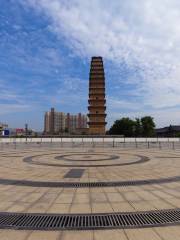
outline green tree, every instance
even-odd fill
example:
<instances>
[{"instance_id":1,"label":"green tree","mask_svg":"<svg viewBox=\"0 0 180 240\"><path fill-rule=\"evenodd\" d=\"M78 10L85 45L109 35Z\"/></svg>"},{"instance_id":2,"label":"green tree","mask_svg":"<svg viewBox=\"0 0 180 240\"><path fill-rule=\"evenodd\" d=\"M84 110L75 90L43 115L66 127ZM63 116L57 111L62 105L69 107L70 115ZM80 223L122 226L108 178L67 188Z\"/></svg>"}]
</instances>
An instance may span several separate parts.
<instances>
[{"instance_id":1,"label":"green tree","mask_svg":"<svg viewBox=\"0 0 180 240\"><path fill-rule=\"evenodd\" d=\"M141 118L142 132L142 136L146 137L150 137L155 136L155 124L153 118L150 116L146 116Z\"/></svg>"},{"instance_id":2,"label":"green tree","mask_svg":"<svg viewBox=\"0 0 180 240\"><path fill-rule=\"evenodd\" d=\"M65 133L68 133L69 132L67 127L66 129L65 127Z\"/></svg>"},{"instance_id":3,"label":"green tree","mask_svg":"<svg viewBox=\"0 0 180 240\"><path fill-rule=\"evenodd\" d=\"M180 132L178 132L175 134L175 138L176 137L180 138Z\"/></svg>"},{"instance_id":4,"label":"green tree","mask_svg":"<svg viewBox=\"0 0 180 240\"><path fill-rule=\"evenodd\" d=\"M129 118L123 118L119 120L116 120L112 126L109 131L109 134L114 135L122 135L126 137L130 137L134 136L135 132L135 130L136 122L132 120Z\"/></svg>"},{"instance_id":5,"label":"green tree","mask_svg":"<svg viewBox=\"0 0 180 240\"><path fill-rule=\"evenodd\" d=\"M135 124L135 136L137 137L141 137L142 135L142 128L141 119L137 118L136 117Z\"/></svg>"}]
</instances>

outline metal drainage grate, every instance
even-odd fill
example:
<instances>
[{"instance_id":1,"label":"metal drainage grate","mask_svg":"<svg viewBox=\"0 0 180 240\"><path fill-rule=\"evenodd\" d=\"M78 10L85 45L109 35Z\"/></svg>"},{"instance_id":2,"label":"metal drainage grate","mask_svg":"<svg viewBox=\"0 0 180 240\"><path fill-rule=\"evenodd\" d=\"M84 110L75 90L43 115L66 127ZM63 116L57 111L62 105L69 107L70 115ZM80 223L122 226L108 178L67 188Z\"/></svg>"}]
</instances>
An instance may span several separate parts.
<instances>
[{"instance_id":1,"label":"metal drainage grate","mask_svg":"<svg viewBox=\"0 0 180 240\"><path fill-rule=\"evenodd\" d=\"M171 209L169 210L141 212L115 213L99 214L44 214L17 213L0 213L0 228L2 229L6 228L10 229L35 230L81 230L119 228L136 228L153 227L171 225L175 225L180 224L180 209Z\"/></svg>"}]
</instances>

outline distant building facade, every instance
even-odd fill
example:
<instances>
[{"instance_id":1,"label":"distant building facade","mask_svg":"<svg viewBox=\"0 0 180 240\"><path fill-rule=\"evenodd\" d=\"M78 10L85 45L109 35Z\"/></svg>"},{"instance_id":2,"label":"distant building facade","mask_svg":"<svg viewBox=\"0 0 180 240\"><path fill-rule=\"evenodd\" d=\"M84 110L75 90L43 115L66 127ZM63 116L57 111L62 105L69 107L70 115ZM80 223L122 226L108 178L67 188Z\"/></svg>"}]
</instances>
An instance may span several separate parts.
<instances>
[{"instance_id":1,"label":"distant building facade","mask_svg":"<svg viewBox=\"0 0 180 240\"><path fill-rule=\"evenodd\" d=\"M71 115L69 112L66 116L66 129L70 130L69 131L69 132L73 132L73 131L78 129L87 128L87 116L83 114L80 113L76 115Z\"/></svg>"},{"instance_id":2,"label":"distant building facade","mask_svg":"<svg viewBox=\"0 0 180 240\"><path fill-rule=\"evenodd\" d=\"M0 129L3 129L8 128L8 124L4 123L1 123L0 121Z\"/></svg>"},{"instance_id":3,"label":"distant building facade","mask_svg":"<svg viewBox=\"0 0 180 240\"><path fill-rule=\"evenodd\" d=\"M170 125L170 126L162 128L156 129L155 132L156 130L156 135L159 137L180 137L180 125Z\"/></svg>"},{"instance_id":4,"label":"distant building facade","mask_svg":"<svg viewBox=\"0 0 180 240\"><path fill-rule=\"evenodd\" d=\"M0 122L0 135L4 134L3 133L3 129L4 130L8 128L8 124Z\"/></svg>"},{"instance_id":5,"label":"distant building facade","mask_svg":"<svg viewBox=\"0 0 180 240\"><path fill-rule=\"evenodd\" d=\"M44 116L44 132L49 133L50 133L50 126L51 116L51 112L46 112Z\"/></svg>"},{"instance_id":6,"label":"distant building facade","mask_svg":"<svg viewBox=\"0 0 180 240\"><path fill-rule=\"evenodd\" d=\"M44 120L44 133L54 135L52 134L71 133L79 133L81 132L80 129L86 129L87 127L87 116L83 114L80 113L76 115L73 115L69 113L66 114L62 112L56 112L54 108L50 108L52 109L50 111L45 113Z\"/></svg>"},{"instance_id":7,"label":"distant building facade","mask_svg":"<svg viewBox=\"0 0 180 240\"><path fill-rule=\"evenodd\" d=\"M16 136L25 136L25 129L21 128L17 128L16 131Z\"/></svg>"}]
</instances>

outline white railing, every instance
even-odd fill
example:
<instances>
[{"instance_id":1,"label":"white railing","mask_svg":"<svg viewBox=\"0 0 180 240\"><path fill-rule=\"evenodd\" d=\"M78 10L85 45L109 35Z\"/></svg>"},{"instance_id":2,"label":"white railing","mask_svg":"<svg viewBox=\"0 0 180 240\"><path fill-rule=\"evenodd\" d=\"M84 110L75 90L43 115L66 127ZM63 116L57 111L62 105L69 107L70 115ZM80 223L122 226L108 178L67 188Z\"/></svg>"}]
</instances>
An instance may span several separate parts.
<instances>
[{"instance_id":1,"label":"white railing","mask_svg":"<svg viewBox=\"0 0 180 240\"><path fill-rule=\"evenodd\" d=\"M45 137L47 138L41 137L36 138L30 137L26 138L24 137L16 138L12 137L14 138L8 137L10 138L0 138L0 143L49 143L54 142L59 143L64 142L71 143L69 142L80 143L87 142L91 143L93 142L102 143L107 142L112 143L112 142L131 143L136 143L159 142L180 142L180 138L126 138L120 137L122 138L112 137L87 137L89 138L83 137Z\"/></svg>"},{"instance_id":2,"label":"white railing","mask_svg":"<svg viewBox=\"0 0 180 240\"><path fill-rule=\"evenodd\" d=\"M169 142L180 142L180 138L133 138L113 137L36 137L38 138L30 137L12 137L8 137L6 138L0 138L0 143L63 143L61 142L68 143L103 143L107 142L111 143L115 142L114 143L120 142L118 143L143 143L152 142L150 143L164 142L168 143Z\"/></svg>"}]
</instances>

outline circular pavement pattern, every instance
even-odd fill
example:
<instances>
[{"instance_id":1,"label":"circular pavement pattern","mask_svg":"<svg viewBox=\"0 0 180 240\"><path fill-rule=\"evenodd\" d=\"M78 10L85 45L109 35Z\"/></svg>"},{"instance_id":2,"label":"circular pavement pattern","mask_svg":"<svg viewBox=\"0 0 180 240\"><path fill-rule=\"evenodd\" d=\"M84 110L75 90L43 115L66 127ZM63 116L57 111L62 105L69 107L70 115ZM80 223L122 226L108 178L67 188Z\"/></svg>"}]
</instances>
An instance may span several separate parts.
<instances>
[{"instance_id":1,"label":"circular pavement pattern","mask_svg":"<svg viewBox=\"0 0 180 240\"><path fill-rule=\"evenodd\" d=\"M48 161L44 160L44 156L52 156L52 154L44 154L40 155L30 156L24 158L23 161L31 164L48 166L55 167L96 167L94 168L103 167L122 166L129 165L145 163L151 159L147 157L142 155L137 155L133 154L133 155L128 154L128 159L127 157L124 161L122 156L120 159L120 156L116 155L111 155L98 153L94 153L91 155L88 153L82 153L84 154L78 153L72 153L64 155L56 156L51 160L49 158ZM110 161L107 163L97 163L101 161ZM61 160L61 163L54 161L53 163L53 160ZM41 157L39 161L37 157ZM66 161L70 162L72 163L66 163ZM81 164L80 164L76 162L81 162ZM92 158L89 160L90 156ZM116 160L117 161L112 161L112 160ZM92 162L96 162L95 164ZM123 152L122 155L124 154Z\"/></svg>"},{"instance_id":2,"label":"circular pavement pattern","mask_svg":"<svg viewBox=\"0 0 180 240\"><path fill-rule=\"evenodd\" d=\"M86 162L93 161L106 161L118 159L120 158L120 156L114 155L103 154L93 153L89 154L91 153L76 153L72 154L69 154L57 156L56 155L55 159L69 161L88 161Z\"/></svg>"},{"instance_id":3,"label":"circular pavement pattern","mask_svg":"<svg viewBox=\"0 0 180 240\"><path fill-rule=\"evenodd\" d=\"M0 155L0 212L14 213L63 214L68 214L69 217L72 214L90 214L87 216L93 216L97 214L104 214L104 220L110 215L118 213L118 217L122 217L124 212L136 217L142 211L148 212L148 217L151 218L155 211L167 210L168 211L179 209L180 205L180 151L147 149L121 150L115 148L103 149L83 149L78 148L70 149L33 149L23 150L3 150ZM179 218L171 221L167 211L167 224L174 223L179 224ZM83 174L77 175L71 175L70 172L75 170L79 171ZM160 220L156 220L156 225L161 226ZM161 218L161 213L157 211L158 217ZM176 211L172 213L176 215ZM148 225L153 227L153 224Z\"/></svg>"}]
</instances>

